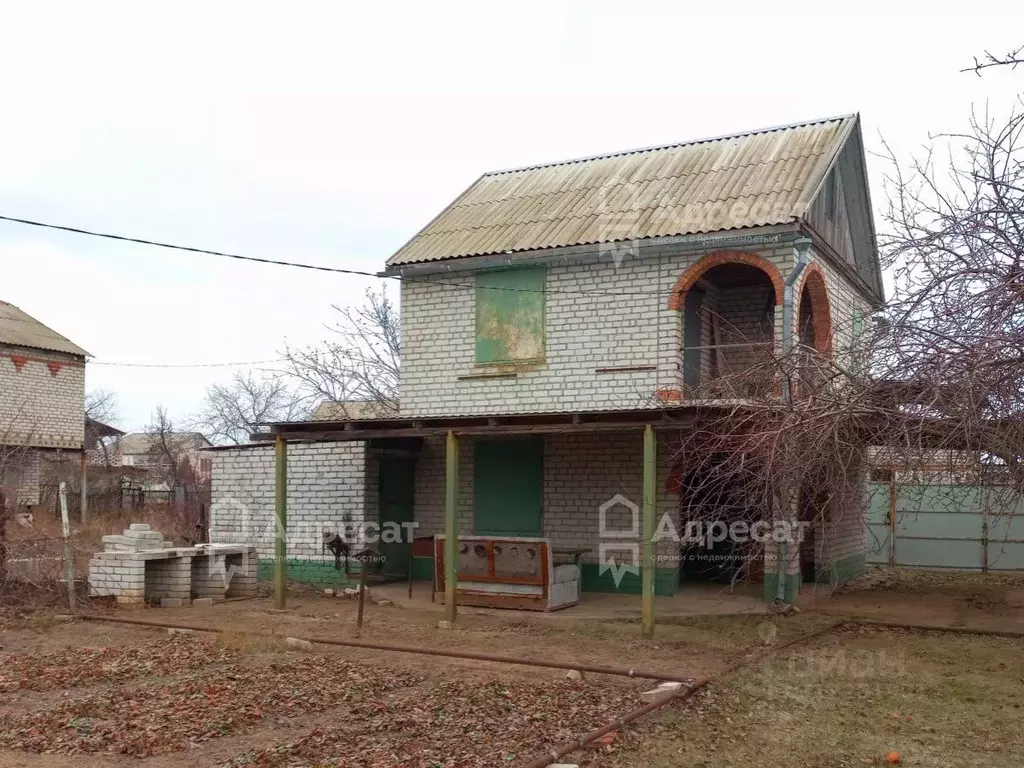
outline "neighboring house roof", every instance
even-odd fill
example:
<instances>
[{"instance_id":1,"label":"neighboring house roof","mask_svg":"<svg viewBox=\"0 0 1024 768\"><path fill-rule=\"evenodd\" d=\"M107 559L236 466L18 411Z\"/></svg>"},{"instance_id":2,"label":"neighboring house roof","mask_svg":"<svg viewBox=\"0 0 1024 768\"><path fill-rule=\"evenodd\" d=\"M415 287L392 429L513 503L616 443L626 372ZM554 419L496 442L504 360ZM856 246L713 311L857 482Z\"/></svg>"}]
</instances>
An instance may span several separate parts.
<instances>
[{"instance_id":1,"label":"neighboring house roof","mask_svg":"<svg viewBox=\"0 0 1024 768\"><path fill-rule=\"evenodd\" d=\"M99 421L86 416L85 419L85 434L87 437L87 443L105 437L116 437L125 435L125 432Z\"/></svg>"},{"instance_id":2,"label":"neighboring house roof","mask_svg":"<svg viewBox=\"0 0 1024 768\"><path fill-rule=\"evenodd\" d=\"M667 236L687 235L795 222L806 213L845 142L857 126L858 115L847 115L666 146L635 150L575 160L486 173L389 259L388 267L464 257Z\"/></svg>"},{"instance_id":3,"label":"neighboring house roof","mask_svg":"<svg viewBox=\"0 0 1024 768\"><path fill-rule=\"evenodd\" d=\"M130 433L122 436L118 441L118 445L122 454L134 455L150 453L156 444L156 438L152 435L145 433ZM174 432L173 438L182 443L191 442L196 447L205 447L212 444L201 433L195 432Z\"/></svg>"},{"instance_id":4,"label":"neighboring house roof","mask_svg":"<svg viewBox=\"0 0 1024 768\"><path fill-rule=\"evenodd\" d=\"M393 411L385 405L370 401L348 401L342 402L324 401L315 409L310 418L311 421L351 420L384 418L390 415Z\"/></svg>"},{"instance_id":5,"label":"neighboring house roof","mask_svg":"<svg viewBox=\"0 0 1024 768\"><path fill-rule=\"evenodd\" d=\"M68 339L29 315L15 305L0 300L0 343L49 351L54 351L83 357L89 355L87 351L73 343Z\"/></svg>"}]
</instances>

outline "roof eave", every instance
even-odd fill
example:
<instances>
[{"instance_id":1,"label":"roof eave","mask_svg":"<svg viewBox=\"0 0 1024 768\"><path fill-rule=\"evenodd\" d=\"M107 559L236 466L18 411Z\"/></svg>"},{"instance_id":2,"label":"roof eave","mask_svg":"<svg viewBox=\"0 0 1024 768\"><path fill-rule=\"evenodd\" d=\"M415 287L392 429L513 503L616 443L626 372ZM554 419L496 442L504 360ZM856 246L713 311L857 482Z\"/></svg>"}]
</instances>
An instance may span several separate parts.
<instances>
[{"instance_id":1,"label":"roof eave","mask_svg":"<svg viewBox=\"0 0 1024 768\"><path fill-rule=\"evenodd\" d=\"M444 273L507 266L525 261L543 262L564 259L585 259L589 257L610 257L600 249L617 241L602 242L485 253L449 256L444 258L387 265L383 271L376 273L381 277L399 278L412 274ZM671 244L680 245L682 250L701 250L709 247L720 248L738 244L748 244L761 237L766 242L776 242L788 235L797 235L801 224L795 217L789 221L682 235L668 235L644 238L636 242L638 251L642 251Z\"/></svg>"}]
</instances>

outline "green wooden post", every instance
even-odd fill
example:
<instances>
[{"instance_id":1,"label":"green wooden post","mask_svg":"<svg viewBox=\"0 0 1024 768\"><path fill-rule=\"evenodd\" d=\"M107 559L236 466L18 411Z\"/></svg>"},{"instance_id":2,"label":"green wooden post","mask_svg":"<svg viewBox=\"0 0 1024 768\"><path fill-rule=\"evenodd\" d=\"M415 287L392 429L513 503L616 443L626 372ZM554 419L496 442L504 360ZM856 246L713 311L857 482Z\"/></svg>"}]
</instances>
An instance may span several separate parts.
<instances>
[{"instance_id":1,"label":"green wooden post","mask_svg":"<svg viewBox=\"0 0 1024 768\"><path fill-rule=\"evenodd\" d=\"M656 459L656 446L655 435L652 425L648 424L644 427L643 448L643 501L642 524L642 632L644 637L649 638L653 637L654 629L655 540L655 518L657 510Z\"/></svg>"},{"instance_id":2,"label":"green wooden post","mask_svg":"<svg viewBox=\"0 0 1024 768\"><path fill-rule=\"evenodd\" d=\"M446 442L446 496L444 566L446 619L450 622L456 621L457 607L456 601L457 571L458 497L458 439L453 431L448 431Z\"/></svg>"},{"instance_id":3,"label":"green wooden post","mask_svg":"<svg viewBox=\"0 0 1024 768\"><path fill-rule=\"evenodd\" d=\"M274 607L279 610L284 610L286 606L286 564L287 546L286 542L287 522L287 446L284 438L279 435L275 439L275 563L274 586Z\"/></svg>"}]
</instances>

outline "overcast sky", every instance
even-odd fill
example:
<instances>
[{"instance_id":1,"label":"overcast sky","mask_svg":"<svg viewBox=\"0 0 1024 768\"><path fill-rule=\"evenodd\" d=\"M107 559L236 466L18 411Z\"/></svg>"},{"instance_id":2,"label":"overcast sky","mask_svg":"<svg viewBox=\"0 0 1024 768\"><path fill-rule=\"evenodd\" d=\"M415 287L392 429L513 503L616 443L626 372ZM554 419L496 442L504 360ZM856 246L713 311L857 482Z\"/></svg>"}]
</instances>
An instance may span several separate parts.
<instances>
[{"instance_id":1,"label":"overcast sky","mask_svg":"<svg viewBox=\"0 0 1024 768\"><path fill-rule=\"evenodd\" d=\"M957 72L987 48L1002 53L1024 43L1024 4L1017 2L928 3L862 2L844 7L791 2L684 3L680 2L346 3L230 3L8 3L0 30L0 214L244 254L377 271L389 255L483 171L695 138L856 111L862 112L868 149L878 149L880 132L901 152L915 151L934 131L963 129L972 105L1007 109L1024 83L1024 72L992 71L983 78ZM232 368L147 369L97 365L101 363L192 364L274 359L284 343L316 343L331 315L330 305L357 302L374 280L237 262L0 223L0 298L19 306L93 353L86 386L117 392L122 428L143 428L158 403L180 418L196 410L207 385L230 377ZM880 161L869 161L875 207L882 202Z\"/></svg>"}]
</instances>

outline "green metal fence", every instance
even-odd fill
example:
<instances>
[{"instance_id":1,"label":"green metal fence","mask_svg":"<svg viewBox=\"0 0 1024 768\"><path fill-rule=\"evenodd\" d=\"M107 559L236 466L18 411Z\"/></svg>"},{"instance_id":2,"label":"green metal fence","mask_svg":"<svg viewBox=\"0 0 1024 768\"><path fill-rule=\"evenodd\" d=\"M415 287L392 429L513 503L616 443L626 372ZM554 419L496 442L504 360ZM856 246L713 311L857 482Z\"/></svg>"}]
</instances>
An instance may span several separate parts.
<instances>
[{"instance_id":1,"label":"green metal fence","mask_svg":"<svg viewBox=\"0 0 1024 768\"><path fill-rule=\"evenodd\" d=\"M962 485L899 485L884 483L869 483L869 520L868 563L927 569L951 569L977 571L1024 571L1024 499L1010 489L998 486L986 487Z\"/></svg>"}]
</instances>

